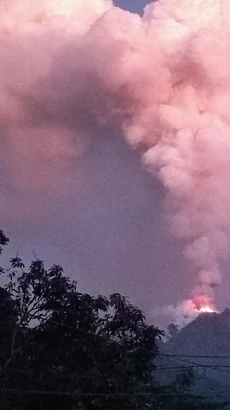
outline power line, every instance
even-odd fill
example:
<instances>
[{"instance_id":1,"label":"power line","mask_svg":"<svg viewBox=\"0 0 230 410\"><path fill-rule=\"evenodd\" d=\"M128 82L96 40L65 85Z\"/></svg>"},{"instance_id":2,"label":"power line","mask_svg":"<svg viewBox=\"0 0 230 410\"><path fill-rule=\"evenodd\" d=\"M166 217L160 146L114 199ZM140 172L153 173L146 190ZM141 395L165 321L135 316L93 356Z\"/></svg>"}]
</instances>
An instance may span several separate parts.
<instances>
[{"instance_id":1,"label":"power line","mask_svg":"<svg viewBox=\"0 0 230 410\"><path fill-rule=\"evenodd\" d=\"M197 366L208 367L212 366L217 367L221 367L230 368L230 365L207 365L200 363L188 361L184 360L184 358L188 358L219 359L230 359L230 356L222 355L199 355L177 354L166 354L158 353L157 356L158 357L178 358L178 360L183 361L186 363L197 365ZM48 319L48 323L52 323L58 326L61 326L72 330L92 336L98 338L102 338L109 335L102 334L92 333L94 332L84 330L64 323L55 321L51 319ZM48 330L46 327L44 330Z\"/></svg>"},{"instance_id":2,"label":"power line","mask_svg":"<svg viewBox=\"0 0 230 410\"><path fill-rule=\"evenodd\" d=\"M200 366L191 365L193 366L187 366L183 365L185 366L176 366L160 367L156 367L155 371L164 370L179 370L183 369L184 370L192 368L190 369L192 369Z\"/></svg>"},{"instance_id":3,"label":"power line","mask_svg":"<svg viewBox=\"0 0 230 410\"><path fill-rule=\"evenodd\" d=\"M230 359L230 356L225 356L217 355L219 356L211 355L193 355L173 354L164 354L158 353L157 357L186 358L201 358L220 359ZM79 329L73 326L52 320L50 320L51 323L80 332L96 337L102 337L106 335L101 335L83 330L84 329ZM184 362L191 363L195 364L199 366L210 366L208 365L204 365L184 360ZM222 365L224 366L219 365L219 367L229 367L230 369L230 365ZM212 366L216 366L214 365L209 365Z\"/></svg>"},{"instance_id":4,"label":"power line","mask_svg":"<svg viewBox=\"0 0 230 410\"><path fill-rule=\"evenodd\" d=\"M216 359L230 359L230 356L220 355L192 355L184 354L186 355L180 354L164 354L158 353L158 357L186 358L205 358ZM79 329L73 326L59 322L55 321L51 319L49 322L64 327L80 332L85 333L92 336L97 337L102 337L106 335L101 335L83 330L84 329ZM224 366L226 367L230 367L230 365L228 366ZM193 362L189 362L187 363L191 363Z\"/></svg>"},{"instance_id":5,"label":"power line","mask_svg":"<svg viewBox=\"0 0 230 410\"><path fill-rule=\"evenodd\" d=\"M230 359L230 356L214 355L194 355L172 354L161 354L161 353L157 356L169 357L192 358L205 358L222 359Z\"/></svg>"},{"instance_id":6,"label":"power line","mask_svg":"<svg viewBox=\"0 0 230 410\"><path fill-rule=\"evenodd\" d=\"M186 360L183 358L187 358L220 359L230 359L230 356L220 355L204 355L170 354L162 354L160 353L156 356L161 357L166 357L171 358L177 361L183 362L187 364L191 364L191 366L187 366L163 367L156 367L156 370L167 370L192 368L196 368L198 367L214 369L219 370L226 369L230 368L230 365L222 365L208 364L204 364ZM63 323L55 321L51 319L52 320L48 320L49 323L52 323L58 326L61 326L72 330L92 336L98 338L102 338L106 336L102 334L101 335L88 331Z\"/></svg>"},{"instance_id":7,"label":"power line","mask_svg":"<svg viewBox=\"0 0 230 410\"><path fill-rule=\"evenodd\" d=\"M122 396L131 397L143 396L158 397L182 397L186 396L187 398L187 393L149 393L145 392L133 393L127 393L123 392L117 393L93 393L87 392L89 393L71 392L54 391L42 390L28 390L18 389L4 388L0 388L0 392L4 393L27 394L53 395L60 396L69 396L88 397L86 396L93 397L118 397ZM197 396L192 396L195 397Z\"/></svg>"},{"instance_id":8,"label":"power line","mask_svg":"<svg viewBox=\"0 0 230 410\"><path fill-rule=\"evenodd\" d=\"M191 364L190 369L191 367L195 368L199 368L216 370L223 371L229 373L228 369L230 368L230 365L222 365L208 364L204 364L188 360L180 358L178 356L176 357L171 357L172 360L182 362L187 364ZM185 369L190 367L188 366L184 366ZM179 369L179 366L178 367ZM156 369L157 371L157 368Z\"/></svg>"}]
</instances>

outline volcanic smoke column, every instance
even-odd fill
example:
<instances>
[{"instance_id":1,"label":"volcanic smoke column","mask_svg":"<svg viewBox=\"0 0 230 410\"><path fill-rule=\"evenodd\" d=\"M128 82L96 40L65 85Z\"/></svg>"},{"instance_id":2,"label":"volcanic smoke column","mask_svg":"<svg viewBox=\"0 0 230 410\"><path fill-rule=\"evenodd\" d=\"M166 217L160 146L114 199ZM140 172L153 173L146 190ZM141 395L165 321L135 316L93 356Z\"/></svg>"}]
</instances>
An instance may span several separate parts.
<instances>
[{"instance_id":1,"label":"volcanic smoke column","mask_svg":"<svg viewBox=\"0 0 230 410\"><path fill-rule=\"evenodd\" d=\"M230 223L229 209L230 203L229 179L230 175L230 116L227 102L230 97L230 76L228 56L230 51L230 9L221 1L215 0L207 1L161 1L155 3L146 8L143 22L149 25L153 44L156 44L157 54L153 48L153 55L159 56L158 66L159 82L164 71L168 87L162 86L162 94L156 79L152 85L153 101L134 121L136 128L136 138L144 141L148 148L142 159L143 164L162 182L166 190L165 209L173 234L185 242L184 255L193 265L198 274L198 285L191 294L195 309L199 310L205 306L211 306L214 299L214 288L221 283L219 260L227 255L229 244L228 238ZM154 87L159 91L159 96L155 94ZM133 134L128 129L128 136Z\"/></svg>"},{"instance_id":2,"label":"volcanic smoke column","mask_svg":"<svg viewBox=\"0 0 230 410\"><path fill-rule=\"evenodd\" d=\"M230 115L228 107L230 96L230 62L228 57L230 52L230 6L220 0L160 0L146 7L143 18L115 9L107 13L97 27L107 29L107 40L115 51L114 60L110 62L110 72L104 69L100 76L113 96L110 100L110 108L115 117L119 119L126 139L134 147L144 147L145 152L142 158L143 165L163 183L166 192L165 213L174 235L182 240L185 245L183 254L192 264L198 275L198 285L192 293L193 308L197 310L213 304L215 287L221 283L219 261L228 253L230 220L229 212L230 200L229 180L230 174ZM106 50L104 56L106 62Z\"/></svg>"}]
</instances>

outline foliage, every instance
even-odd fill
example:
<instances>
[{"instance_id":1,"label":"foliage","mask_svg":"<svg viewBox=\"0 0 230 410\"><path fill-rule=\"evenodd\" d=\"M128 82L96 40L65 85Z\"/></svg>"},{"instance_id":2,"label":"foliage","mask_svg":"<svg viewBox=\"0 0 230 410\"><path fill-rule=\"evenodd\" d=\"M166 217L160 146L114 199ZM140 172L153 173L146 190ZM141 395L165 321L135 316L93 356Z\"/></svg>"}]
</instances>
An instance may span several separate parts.
<instances>
[{"instance_id":1,"label":"foliage","mask_svg":"<svg viewBox=\"0 0 230 410\"><path fill-rule=\"evenodd\" d=\"M9 241L9 239L7 238L2 230L0 230L0 255L3 249L3 246L7 245Z\"/></svg>"},{"instance_id":2,"label":"foliage","mask_svg":"<svg viewBox=\"0 0 230 410\"><path fill-rule=\"evenodd\" d=\"M94 297L79 292L75 282L64 276L62 268L57 265L46 271L43 261L34 260L27 271L22 261L18 256L10 260L10 267L6 274L7 279L5 287L0 289L0 318L1 334L0 357L0 410L46 410L50 409L73 410L122 410L142 410L146 409L159 410L188 410L211 409L199 398L194 398L185 392L192 381L192 374L183 375L174 386L161 388L154 379L154 359L158 354L157 341L163 333L153 326L147 325L143 313L124 297L117 293L107 297L100 296ZM0 230L0 251L9 241Z\"/></svg>"},{"instance_id":3,"label":"foliage","mask_svg":"<svg viewBox=\"0 0 230 410\"><path fill-rule=\"evenodd\" d=\"M153 381L152 373L154 369L153 360L157 353L156 339L161 336L161 332L153 326L148 326L142 313L139 309L131 305L127 299L116 293L107 298L102 296L94 297L78 292L76 283L64 276L62 268L56 265L47 271L42 261L34 260L27 271L21 259L17 256L10 261L10 268L7 273L7 283L4 289L0 289L0 297L6 311L2 315L2 331L6 337L5 343L0 347L0 382L3 389L0 402L1 410L16 409L20 410L45 408L78 409L142 409L149 408L149 404L152 400L152 389L156 387ZM14 392L6 389L14 389L16 385L18 391ZM58 395L61 391L66 395ZM34 391L44 392L39 394Z\"/></svg>"},{"instance_id":4,"label":"foliage","mask_svg":"<svg viewBox=\"0 0 230 410\"><path fill-rule=\"evenodd\" d=\"M175 380L167 387L165 391L165 396L161 397L162 410L220 410L226 407L224 403L211 403L206 399L201 396L197 396L191 393L190 391L195 381L195 373L193 368L188 367L179 372Z\"/></svg>"}]
</instances>

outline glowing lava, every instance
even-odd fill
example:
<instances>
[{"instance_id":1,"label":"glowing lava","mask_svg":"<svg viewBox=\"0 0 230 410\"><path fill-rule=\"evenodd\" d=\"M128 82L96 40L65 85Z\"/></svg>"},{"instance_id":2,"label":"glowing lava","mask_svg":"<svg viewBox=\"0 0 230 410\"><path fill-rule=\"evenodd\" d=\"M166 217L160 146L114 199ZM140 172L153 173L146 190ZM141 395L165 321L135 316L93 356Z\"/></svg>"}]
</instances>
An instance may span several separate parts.
<instances>
[{"instance_id":1,"label":"glowing lava","mask_svg":"<svg viewBox=\"0 0 230 410\"><path fill-rule=\"evenodd\" d=\"M217 313L217 311L213 302L212 298L209 297L205 295L201 295L193 298L192 302L194 307L195 312L199 315L199 314L208 313Z\"/></svg>"},{"instance_id":2,"label":"glowing lava","mask_svg":"<svg viewBox=\"0 0 230 410\"><path fill-rule=\"evenodd\" d=\"M199 314L206 313L216 313L216 309L215 311L212 307L208 306L204 306L200 308L198 312Z\"/></svg>"}]
</instances>

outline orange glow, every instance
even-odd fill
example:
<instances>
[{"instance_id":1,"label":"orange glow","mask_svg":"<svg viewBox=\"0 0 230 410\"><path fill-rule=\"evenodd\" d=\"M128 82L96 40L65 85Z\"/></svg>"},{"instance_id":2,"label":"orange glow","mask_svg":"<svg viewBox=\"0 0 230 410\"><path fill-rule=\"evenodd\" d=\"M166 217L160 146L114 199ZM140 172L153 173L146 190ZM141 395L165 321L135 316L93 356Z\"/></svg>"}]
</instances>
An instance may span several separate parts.
<instances>
[{"instance_id":1,"label":"orange glow","mask_svg":"<svg viewBox=\"0 0 230 410\"><path fill-rule=\"evenodd\" d=\"M197 314L210 313L217 313L217 311L214 304L212 299L209 296L205 295L198 295L200 296L195 296L192 301L194 305L195 310Z\"/></svg>"},{"instance_id":2,"label":"orange glow","mask_svg":"<svg viewBox=\"0 0 230 410\"><path fill-rule=\"evenodd\" d=\"M199 314L206 313L214 313L217 311L215 310L211 307L207 305L208 306L204 306L200 308L198 312Z\"/></svg>"}]
</instances>

